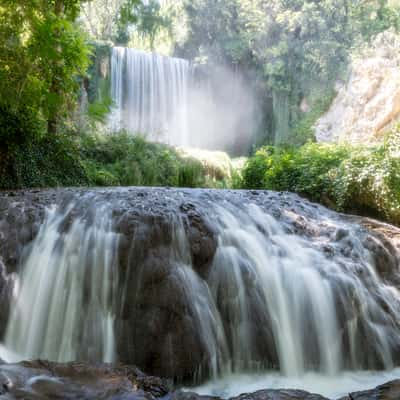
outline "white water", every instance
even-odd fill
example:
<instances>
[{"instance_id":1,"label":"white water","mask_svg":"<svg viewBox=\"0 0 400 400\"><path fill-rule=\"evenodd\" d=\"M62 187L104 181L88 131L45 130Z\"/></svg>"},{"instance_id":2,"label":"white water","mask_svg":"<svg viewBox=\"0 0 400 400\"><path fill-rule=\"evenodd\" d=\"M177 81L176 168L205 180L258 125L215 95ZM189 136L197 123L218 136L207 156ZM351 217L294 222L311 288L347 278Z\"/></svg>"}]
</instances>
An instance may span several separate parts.
<instances>
[{"instance_id":1,"label":"white water","mask_svg":"<svg viewBox=\"0 0 400 400\"><path fill-rule=\"evenodd\" d=\"M198 366L198 379L211 376L214 381L195 389L202 393L229 396L265 388L296 388L336 397L351 391L368 388L400 376L394 356L400 342L400 291L379 277L370 252L364 247L358 226L337 221L327 216L324 225L333 231L332 235L312 235L304 238L287 231L283 224L254 204L234 205L227 201L222 205L208 204L210 221L218 238L218 246L208 279L201 278L192 266L189 244L182 219L178 216L171 218L171 243L167 260L181 287L188 314L200 336L205 355L203 363ZM38 358L60 361L82 360L115 361L114 315L118 281L116 274L118 235L112 232L112 218L106 206L90 207L79 217L72 214L75 202L65 210L50 210L23 264L19 287L13 302L4 349L0 347L0 356L8 360ZM322 248L329 243L333 255L327 256ZM344 227L348 234L336 237L334 233ZM319 229L311 221L309 229ZM365 372L380 368L382 372Z\"/></svg>"},{"instance_id":2,"label":"white water","mask_svg":"<svg viewBox=\"0 0 400 400\"><path fill-rule=\"evenodd\" d=\"M338 399L354 392L373 389L378 386L393 380L400 379L400 368L395 370L375 372L368 371L350 372L344 372L334 376L329 376L311 372L305 374L300 377L288 377L278 373L260 374L239 374L227 376L222 379L209 382L203 385L186 389L186 390L197 393L201 395L211 395L226 398L237 396L244 393L252 393L256 391L268 389L296 389L319 394L330 399Z\"/></svg>"},{"instance_id":3,"label":"white water","mask_svg":"<svg viewBox=\"0 0 400 400\"><path fill-rule=\"evenodd\" d=\"M216 150L225 150L243 153L249 148L253 135L261 124L259 106L250 84L239 71L219 66L208 66L197 72L195 67L187 60L140 51L130 48L114 47L111 54L111 91L114 107L109 119L109 128L113 133L123 129L133 135L144 135L148 140L177 146Z\"/></svg>"},{"instance_id":4,"label":"white water","mask_svg":"<svg viewBox=\"0 0 400 400\"><path fill-rule=\"evenodd\" d=\"M133 134L144 134L150 140L176 145L184 146L189 144L187 120L188 87L189 83L190 65L186 60L158 55L154 53L149 53L128 48L116 47L112 49L111 66L111 92L115 107L110 119L110 127L115 131L124 129Z\"/></svg>"},{"instance_id":5,"label":"white water","mask_svg":"<svg viewBox=\"0 0 400 400\"><path fill-rule=\"evenodd\" d=\"M299 377L310 371L317 371L332 377L346 369L357 370L377 363L388 371L394 367L391 350L391 341L400 339L398 320L384 312L383 305L389 307L395 316L400 317L400 296L398 290L383 283L376 273L369 252L364 249L355 232L351 233L352 246L358 253L359 260L355 263L339 254L331 260L318 248L318 244L285 232L278 222L253 204L241 209L218 209L219 245L209 281L212 292L226 322L226 336L231 339L231 363L233 371L254 370L258 367L267 366L259 356L260 346L276 348L278 363L283 376ZM342 315L339 322L338 302L342 302ZM361 344L368 343L368 353ZM358 272L362 264L364 277ZM381 304L377 303L376 298L381 298ZM256 327L261 322L263 327Z\"/></svg>"},{"instance_id":6,"label":"white water","mask_svg":"<svg viewBox=\"0 0 400 400\"><path fill-rule=\"evenodd\" d=\"M94 214L75 219L69 228L64 227L68 222L70 209L60 213L57 209L50 209L46 218L23 266L19 288L11 305L11 315L8 323L5 341L6 352L2 352L6 358L34 359L38 358L62 362L87 359L85 360L112 362L115 356L112 305L116 270L115 266L117 235L111 231L111 219L106 209L98 209Z\"/></svg>"}]
</instances>

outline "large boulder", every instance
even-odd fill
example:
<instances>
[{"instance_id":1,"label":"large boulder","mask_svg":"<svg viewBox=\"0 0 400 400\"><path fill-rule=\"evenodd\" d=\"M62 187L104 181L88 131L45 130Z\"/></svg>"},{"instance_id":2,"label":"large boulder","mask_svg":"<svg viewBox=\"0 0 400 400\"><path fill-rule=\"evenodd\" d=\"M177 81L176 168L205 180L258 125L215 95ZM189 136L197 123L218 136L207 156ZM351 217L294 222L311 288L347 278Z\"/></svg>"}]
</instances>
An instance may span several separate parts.
<instances>
[{"instance_id":1,"label":"large boulder","mask_svg":"<svg viewBox=\"0 0 400 400\"><path fill-rule=\"evenodd\" d=\"M400 364L400 350L398 309L390 293L400 288L398 275L400 230L368 219L343 216L291 194L262 191L234 191L140 188L93 190L69 189L0 193L0 268L0 292L2 304L0 311L0 333L4 334L9 312L9 304L24 263L46 214L46 208L55 206L67 212L58 228L61 240L70 230L72 222L81 217L89 227L98 210L109 210L112 221L112 229L118 236L115 282L112 301L117 359L124 363L137 365L147 373L182 380L201 380L222 369L224 363L230 360L239 340L248 337L247 345L233 362L251 369L253 365L276 369L281 367L271 315L266 311L268 294L264 290L254 268L251 252L247 253L242 241L252 235L263 248L282 239L304 249L305 253L319 256L308 265L329 282L338 322L338 332L342 337L343 366L351 368L355 365L350 357L351 338L358 340L357 364L365 368L382 368L385 360L376 352L377 344L369 338L371 322L386 334L394 365ZM305 356L310 366L318 365L321 357L316 346L318 330L310 314L304 316L304 326L308 326L308 334L304 338ZM242 277L248 315L235 313L239 300L237 283L229 261L218 273L217 255L225 257L233 253L237 271ZM287 261L291 249L281 242L279 252L270 254ZM225 209L238 225L222 227L221 215ZM306 260L300 251L292 265L290 275ZM257 207L258 213L250 219L250 207ZM351 336L355 322L358 326L357 336ZM263 262L267 269L270 259L264 257ZM243 335L235 327L242 323ZM245 236L235 236L242 229ZM303 293L308 299L313 293ZM95 265L89 258L88 265ZM83 361L86 353L81 351Z\"/></svg>"}]
</instances>

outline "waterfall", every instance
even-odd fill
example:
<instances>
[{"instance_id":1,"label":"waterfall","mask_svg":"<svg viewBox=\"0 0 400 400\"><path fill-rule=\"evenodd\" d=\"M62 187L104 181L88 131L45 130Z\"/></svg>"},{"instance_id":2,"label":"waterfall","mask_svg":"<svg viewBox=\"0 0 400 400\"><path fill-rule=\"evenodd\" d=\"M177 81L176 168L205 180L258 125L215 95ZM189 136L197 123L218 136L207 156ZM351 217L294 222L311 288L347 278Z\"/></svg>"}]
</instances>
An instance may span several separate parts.
<instances>
[{"instance_id":1,"label":"waterfall","mask_svg":"<svg viewBox=\"0 0 400 400\"><path fill-rule=\"evenodd\" d=\"M115 106L110 118L110 127L115 131L124 129L133 134L143 134L150 140L176 145L188 145L187 115L188 89L190 74L190 64L186 60L158 55L154 53L149 53L128 48L116 47L111 50L111 88L112 98Z\"/></svg>"},{"instance_id":2,"label":"waterfall","mask_svg":"<svg viewBox=\"0 0 400 400\"><path fill-rule=\"evenodd\" d=\"M334 375L346 368L356 370L364 365L372 365L375 357L384 369L393 368L394 363L391 354L393 337L400 339L400 334L396 320L386 316L381 307L389 306L399 310L400 300L398 291L382 283L374 270L369 253L356 238L354 244L360 247L364 258L360 263L364 265L366 282L361 281L357 264L343 264L344 259L329 260L323 252L315 248L302 238L286 233L275 219L253 204L244 209L218 208L219 245L209 281L214 298L222 312L221 318L226 321L226 334L231 343L231 362L235 372L257 368L257 361L262 364L260 349L275 347L278 364L282 373L288 376L301 376L307 371L319 371L324 374ZM370 345L369 354L360 346L366 336ZM378 301L370 294L371 290L379 293ZM339 312L345 312L346 316L339 321ZM257 320L264 324L260 327L254 326ZM344 302L343 309L339 310L338 302ZM356 304L361 308L355 316Z\"/></svg>"},{"instance_id":3,"label":"waterfall","mask_svg":"<svg viewBox=\"0 0 400 400\"><path fill-rule=\"evenodd\" d=\"M148 140L177 146L201 148L212 150L224 150L240 154L246 153L261 122L261 113L254 89L244 75L235 68L224 66L208 65L201 67L195 66L187 60L159 55L129 48L113 47L111 54L111 94L114 106L109 118L108 128L114 133L124 128L129 134L145 136Z\"/></svg>"},{"instance_id":4,"label":"waterfall","mask_svg":"<svg viewBox=\"0 0 400 400\"><path fill-rule=\"evenodd\" d=\"M266 205L247 200L241 192L227 192L229 196L207 191L206 201L202 192L154 189L131 189L125 190L94 192L84 202L81 196L49 209L35 239L25 250L8 324L5 341L6 350L26 358L39 358L60 361L81 360L138 362L140 367L157 368L167 375L190 373L192 378L202 380L207 377L227 376L231 373L260 373L267 370L298 379L309 373L317 373L327 377L341 376L344 371L391 370L399 363L400 333L400 294L395 285L381 276L374 256L384 251L370 245L360 226L322 208L301 205L297 210L310 209L316 220L303 218L307 225L302 234L296 232L296 225L288 222L294 214L293 207L280 208L280 218ZM199 270L194 254L202 248L202 241L207 242L205 250L215 247L207 270ZM212 233L209 240L204 235L207 225ZM191 220L199 230L191 232ZM398 275L398 261L392 273ZM289 204L304 204L299 199ZM195 363L196 371L187 368ZM389 269L388 258L384 268Z\"/></svg>"},{"instance_id":5,"label":"waterfall","mask_svg":"<svg viewBox=\"0 0 400 400\"><path fill-rule=\"evenodd\" d=\"M23 359L31 359L38 358L61 362L84 360L112 362L115 356L114 347L114 318L112 304L116 281L115 254L118 237L111 230L111 219L106 209L99 209L92 215L86 215L76 219L68 226L72 204L65 212L55 209L50 209L24 265L20 280L20 286L11 307L12 311L6 333L5 346Z\"/></svg>"}]
</instances>

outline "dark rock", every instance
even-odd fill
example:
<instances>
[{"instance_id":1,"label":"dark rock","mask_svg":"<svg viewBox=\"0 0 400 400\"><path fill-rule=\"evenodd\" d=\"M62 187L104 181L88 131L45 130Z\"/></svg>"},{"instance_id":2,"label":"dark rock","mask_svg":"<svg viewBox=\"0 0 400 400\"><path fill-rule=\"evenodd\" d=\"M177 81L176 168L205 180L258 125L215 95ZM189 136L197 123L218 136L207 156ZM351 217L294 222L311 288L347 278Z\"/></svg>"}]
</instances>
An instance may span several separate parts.
<instances>
[{"instance_id":1,"label":"dark rock","mask_svg":"<svg viewBox=\"0 0 400 400\"><path fill-rule=\"evenodd\" d=\"M41 361L32 361L18 364L0 365L0 394L6 395L5 399L28 399L32 400L55 399L79 399L96 400L101 399L137 400L141 399L152 400L166 396L171 390L171 384L159 378L147 376L135 367L123 366L113 366L104 364L92 365L77 363L60 364Z\"/></svg>"},{"instance_id":2,"label":"dark rock","mask_svg":"<svg viewBox=\"0 0 400 400\"><path fill-rule=\"evenodd\" d=\"M213 260L217 246L217 240L215 231L207 220L205 216L202 215L193 208L185 215L187 216L186 231L189 241L193 266L200 276L207 278L210 266Z\"/></svg>"},{"instance_id":3,"label":"dark rock","mask_svg":"<svg viewBox=\"0 0 400 400\"><path fill-rule=\"evenodd\" d=\"M157 400L222 400L218 397L202 395L187 391L175 390L171 382L163 379L146 375L134 366L102 364L68 363L63 364L44 361L30 361L17 364L8 364L0 365L0 394L4 399L23 400L69 399L104 400ZM270 390L266 389L233 397L228 400L329 400L317 394L312 394L304 391L284 389L278 390ZM352 393L339 400L400 400L400 380L396 380L377 387L372 390Z\"/></svg>"},{"instance_id":4,"label":"dark rock","mask_svg":"<svg viewBox=\"0 0 400 400\"><path fill-rule=\"evenodd\" d=\"M170 400L221 400L219 397L203 395L200 395L193 392L179 390L174 392L170 395Z\"/></svg>"},{"instance_id":5,"label":"dark rock","mask_svg":"<svg viewBox=\"0 0 400 400\"><path fill-rule=\"evenodd\" d=\"M339 228L335 233L335 239L336 241L340 241L341 240L349 235L349 231L348 230L343 228Z\"/></svg>"},{"instance_id":6,"label":"dark rock","mask_svg":"<svg viewBox=\"0 0 400 400\"><path fill-rule=\"evenodd\" d=\"M329 400L317 394L312 394L299 390L262 390L254 393L243 394L239 396L231 398L230 400Z\"/></svg>"},{"instance_id":7,"label":"dark rock","mask_svg":"<svg viewBox=\"0 0 400 400\"><path fill-rule=\"evenodd\" d=\"M365 391L352 393L338 400L400 400L400 380L394 380L396 381L389 382L374 389Z\"/></svg>"},{"instance_id":8,"label":"dark rock","mask_svg":"<svg viewBox=\"0 0 400 400\"><path fill-rule=\"evenodd\" d=\"M191 379L202 365L207 364L207 354L193 314L188 304L188 295L182 287L179 261L170 253L178 250L172 248L177 220L186 233L188 257L200 283L206 285L211 272L216 251L218 237L212 205L217 205L235 212L249 204L255 204L278 220L284 232L301 236L328 259L334 260L344 273L354 273L367 285L371 285L371 277L363 263L359 248L352 242L355 232L361 245L372 253L377 273L385 281L400 288L400 277L398 273L399 229L367 219L342 216L290 193L205 190L142 188L96 190L68 189L0 193L0 337L4 334L5 327L9 312L9 303L13 287L13 274L18 273L27 251L37 235L45 217L47 207L54 205L65 211L71 207L60 230L66 233L76 218L81 217L90 225L94 214L92 210L105 205L110 210L113 220L113 230L119 234L118 271L119 287L117 299L116 331L118 355L122 362L139 365L145 372L178 379ZM265 366L278 368L279 362L271 330L270 316L252 310L249 324L254 340L254 360ZM350 320L358 318L361 306L354 297L354 287L347 287L334 276L330 276L340 327L345 338ZM261 295L244 259L240 266L248 292L250 306L256 304ZM390 304L386 304L377 291L371 290L371 294L388 318L373 322L381 326L393 320ZM365 367L380 367L371 353L365 360ZM337 229L326 223L327 219L347 227ZM234 296L226 296L219 304L235 302ZM368 348L367 339L360 337L360 348ZM400 348L400 344L393 343L392 354ZM343 339L343 354L347 354L347 343ZM352 309L345 309L347 304L352 304ZM393 329L397 329L397 322L393 321ZM309 341L315 339L310 332Z\"/></svg>"}]
</instances>

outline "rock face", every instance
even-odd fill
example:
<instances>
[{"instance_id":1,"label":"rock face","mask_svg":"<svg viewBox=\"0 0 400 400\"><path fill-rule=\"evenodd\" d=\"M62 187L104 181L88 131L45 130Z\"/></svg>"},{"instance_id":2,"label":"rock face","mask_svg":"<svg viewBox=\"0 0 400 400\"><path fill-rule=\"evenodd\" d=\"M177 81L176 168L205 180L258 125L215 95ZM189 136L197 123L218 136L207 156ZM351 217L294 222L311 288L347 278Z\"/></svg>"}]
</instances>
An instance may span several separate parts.
<instances>
[{"instance_id":1,"label":"rock face","mask_svg":"<svg viewBox=\"0 0 400 400\"><path fill-rule=\"evenodd\" d=\"M84 287L79 305L82 313L72 336L82 339L78 352L79 361L100 361L87 348L95 347L90 329L94 324L85 324L99 300L89 284L107 261L94 262L92 253L77 261L78 240L86 241L90 250L96 243L96 236L76 236L76 221L80 221L78 228L88 229L94 225L99 214L107 213L112 234L116 236L115 263L109 264L116 270L99 287L110 284L112 290L105 295L109 314L103 320L110 324L107 337L114 342L116 361L138 366L147 373L191 382L227 372L268 368L285 370L298 363L298 368L324 370L389 368L400 363L400 327L398 285L400 230L371 220L340 215L291 194L262 191L235 191L141 188L92 190L68 189L0 193L0 255L3 271L0 281L3 297L0 326L4 335L11 294L27 266L39 269L43 266L29 257L39 235L49 234L42 243L54 268L61 268L65 256L85 272L79 279ZM53 334L43 347L25 357L53 357L47 349L56 338ZM47 207L56 207L54 229L46 232ZM58 316L69 314L62 308L52 313L60 325L59 331L65 332ZM286 399L285 393L271 393L265 399ZM72 270L68 272L64 288L73 280ZM51 294L61 303L63 290ZM15 329L22 343L26 342L21 329ZM294 399L315 399L299 393ZM56 237L54 248L45 247ZM18 297L24 294L23 287L16 291ZM42 329L37 322L34 329ZM33 319L39 314L31 312ZM15 298L10 305L15 308ZM29 330L32 339L35 332Z\"/></svg>"},{"instance_id":2,"label":"rock face","mask_svg":"<svg viewBox=\"0 0 400 400\"><path fill-rule=\"evenodd\" d=\"M400 117L400 59L398 51L400 44L400 39L394 32L388 31L378 35L372 43L371 47L353 61L348 82L339 88L337 96L327 113L319 119L315 126L316 139L321 142L348 142L355 143L378 142L382 137L383 133L389 129Z\"/></svg>"}]
</instances>

